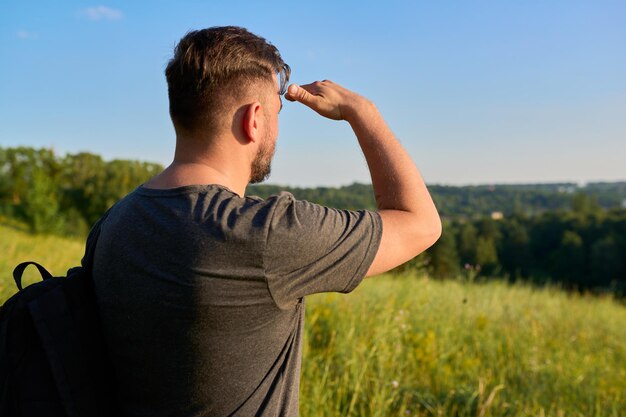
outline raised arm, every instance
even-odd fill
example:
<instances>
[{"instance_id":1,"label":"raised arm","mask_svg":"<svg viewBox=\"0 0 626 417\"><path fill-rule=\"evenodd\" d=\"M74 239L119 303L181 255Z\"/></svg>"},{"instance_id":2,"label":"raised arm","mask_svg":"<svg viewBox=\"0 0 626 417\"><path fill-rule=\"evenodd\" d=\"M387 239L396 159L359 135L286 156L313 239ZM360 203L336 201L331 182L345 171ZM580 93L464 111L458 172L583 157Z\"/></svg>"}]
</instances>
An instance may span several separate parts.
<instances>
[{"instance_id":1,"label":"raised arm","mask_svg":"<svg viewBox=\"0 0 626 417\"><path fill-rule=\"evenodd\" d=\"M372 179L378 210L383 222L383 235L378 252L366 276L376 275L389 270L411 259L435 243L441 234L441 222L437 211L425 184L416 166L389 128L373 103L365 98L330 81L324 80L301 86L293 84L289 86L286 98L291 101L299 101L325 117L336 120L345 120L351 125L366 159Z\"/></svg>"}]
</instances>

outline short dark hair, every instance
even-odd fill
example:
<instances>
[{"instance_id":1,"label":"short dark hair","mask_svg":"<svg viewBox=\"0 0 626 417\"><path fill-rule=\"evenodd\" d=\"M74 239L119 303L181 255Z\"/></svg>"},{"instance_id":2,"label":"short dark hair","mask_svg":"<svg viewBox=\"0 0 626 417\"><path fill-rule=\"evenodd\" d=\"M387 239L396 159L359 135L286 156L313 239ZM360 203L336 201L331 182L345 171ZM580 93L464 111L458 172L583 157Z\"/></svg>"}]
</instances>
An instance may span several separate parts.
<instances>
[{"instance_id":1,"label":"short dark hair","mask_svg":"<svg viewBox=\"0 0 626 417\"><path fill-rule=\"evenodd\" d=\"M290 74L290 68L282 59L277 48L263 38L252 33L244 28L233 26L224 26L188 32L175 47L173 58L169 61L165 73L168 85L169 107L171 118L175 125L192 131L199 127L206 129L214 127L215 122L214 115L220 111L222 102L220 95L230 88L230 94L238 94L237 88L249 88L253 83L263 80L270 81L275 73L279 83L279 94L284 94Z\"/></svg>"}]
</instances>

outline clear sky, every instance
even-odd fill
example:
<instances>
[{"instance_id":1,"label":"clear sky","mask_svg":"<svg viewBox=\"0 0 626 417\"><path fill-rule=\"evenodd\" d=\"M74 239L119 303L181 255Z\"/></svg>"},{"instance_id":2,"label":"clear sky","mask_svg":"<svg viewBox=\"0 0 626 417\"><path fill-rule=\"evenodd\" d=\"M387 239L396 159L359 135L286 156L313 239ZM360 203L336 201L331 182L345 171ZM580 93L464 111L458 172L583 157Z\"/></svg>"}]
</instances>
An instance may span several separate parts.
<instances>
[{"instance_id":1,"label":"clear sky","mask_svg":"<svg viewBox=\"0 0 626 417\"><path fill-rule=\"evenodd\" d=\"M86 151L100 154L106 159L121 158L170 163L174 147L174 133L169 119L164 68L177 41L189 30L220 25L241 25L273 42L292 69L292 82L303 83L328 78L373 99L430 184L455 184L616 180L626 180L626 1L616 1L327 1L306 2L222 1L54 1L0 0L0 146L52 147L59 153ZM305 186L349 184L354 181L369 182L368 171L356 141L346 123L325 120L303 106L286 102L280 117L281 128L270 183Z\"/></svg>"}]
</instances>

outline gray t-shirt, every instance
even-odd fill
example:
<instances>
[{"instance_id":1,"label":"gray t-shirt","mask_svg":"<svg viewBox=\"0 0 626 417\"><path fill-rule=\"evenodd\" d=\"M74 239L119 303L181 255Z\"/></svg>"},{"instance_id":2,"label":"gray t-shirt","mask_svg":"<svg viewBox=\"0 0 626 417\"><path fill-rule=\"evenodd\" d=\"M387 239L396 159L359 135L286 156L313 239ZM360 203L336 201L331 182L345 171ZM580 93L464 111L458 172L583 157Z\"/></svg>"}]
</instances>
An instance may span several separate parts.
<instances>
[{"instance_id":1,"label":"gray t-shirt","mask_svg":"<svg viewBox=\"0 0 626 417\"><path fill-rule=\"evenodd\" d=\"M377 252L382 232L381 218L377 212L339 210L297 200L287 192L264 200L257 197L240 197L222 185L197 185L165 190L138 188L115 205L102 225L94 262L94 283L105 334L118 382L118 398L125 416L297 416L305 295L322 292L350 292L362 281Z\"/></svg>"}]
</instances>

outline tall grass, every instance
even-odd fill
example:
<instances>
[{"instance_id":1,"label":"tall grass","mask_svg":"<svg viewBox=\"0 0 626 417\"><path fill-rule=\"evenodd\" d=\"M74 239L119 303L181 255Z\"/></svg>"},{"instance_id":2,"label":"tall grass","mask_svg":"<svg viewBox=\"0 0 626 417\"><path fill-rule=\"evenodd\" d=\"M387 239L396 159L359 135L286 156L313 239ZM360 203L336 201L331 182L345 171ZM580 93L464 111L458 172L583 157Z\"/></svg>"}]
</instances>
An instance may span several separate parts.
<instances>
[{"instance_id":1,"label":"tall grass","mask_svg":"<svg viewBox=\"0 0 626 417\"><path fill-rule=\"evenodd\" d=\"M626 308L610 298L594 298L569 295L555 289L537 290L527 286L493 282L482 284L457 281L433 281L426 278L385 276L368 279L350 295L322 294L309 297L302 379L302 416L626 416Z\"/></svg>"},{"instance_id":2,"label":"tall grass","mask_svg":"<svg viewBox=\"0 0 626 417\"><path fill-rule=\"evenodd\" d=\"M320 294L307 298L307 304L301 384L301 415L308 417L335 416L586 416L626 416L626 308L609 297L591 297L567 294L554 288L541 289L498 282L478 283L453 280L442 282L414 276L382 276L367 279L350 295ZM0 226L0 303L16 291L10 273L16 264L25 260L37 260L58 276L80 261L84 245L83 241L26 234L15 227ZM37 279L33 270L29 275L29 283Z\"/></svg>"}]
</instances>

